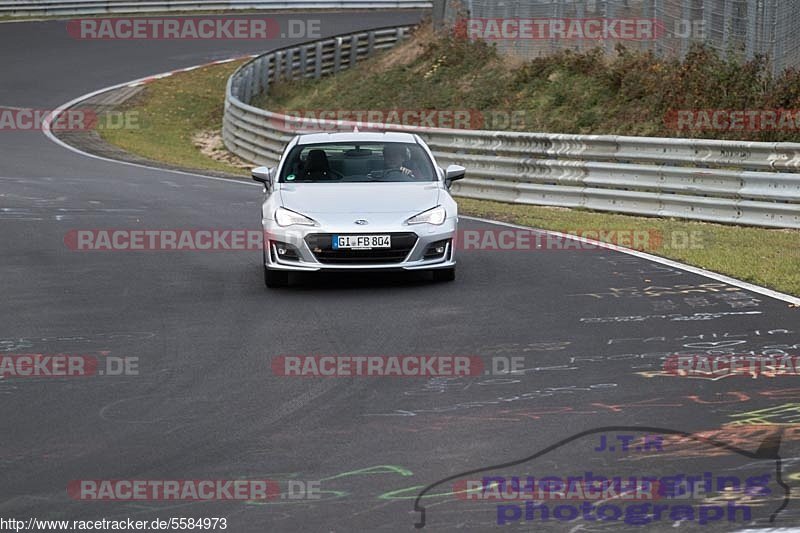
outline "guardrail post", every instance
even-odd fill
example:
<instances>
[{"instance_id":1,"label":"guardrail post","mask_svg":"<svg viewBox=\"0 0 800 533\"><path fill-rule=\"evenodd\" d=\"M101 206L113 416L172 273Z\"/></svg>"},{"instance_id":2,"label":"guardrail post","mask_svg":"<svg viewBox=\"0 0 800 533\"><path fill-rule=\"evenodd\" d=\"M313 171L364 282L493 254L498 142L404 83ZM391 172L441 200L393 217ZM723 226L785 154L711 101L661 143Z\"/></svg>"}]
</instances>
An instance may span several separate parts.
<instances>
[{"instance_id":1,"label":"guardrail post","mask_svg":"<svg viewBox=\"0 0 800 533\"><path fill-rule=\"evenodd\" d=\"M254 63L255 71L252 80L253 94L260 94L262 87L262 77L264 66L264 57L255 60Z\"/></svg>"},{"instance_id":2,"label":"guardrail post","mask_svg":"<svg viewBox=\"0 0 800 533\"><path fill-rule=\"evenodd\" d=\"M338 37L335 39L334 56L334 60L333 73L335 74L340 71L341 63L341 57L342 37Z\"/></svg>"},{"instance_id":3,"label":"guardrail post","mask_svg":"<svg viewBox=\"0 0 800 533\"><path fill-rule=\"evenodd\" d=\"M249 102L251 98L252 94L251 88L252 76L252 66L251 66L244 70L243 91L244 95L244 101Z\"/></svg>"},{"instance_id":4,"label":"guardrail post","mask_svg":"<svg viewBox=\"0 0 800 533\"><path fill-rule=\"evenodd\" d=\"M285 80L290 81L294 78L293 74L293 70L294 58L296 50L295 48L291 48L286 51L285 58Z\"/></svg>"},{"instance_id":5,"label":"guardrail post","mask_svg":"<svg viewBox=\"0 0 800 533\"><path fill-rule=\"evenodd\" d=\"M322 65L322 61L323 45L321 41L318 41L315 46L315 55L314 76L313 74L314 79L319 79L321 76Z\"/></svg>"},{"instance_id":6,"label":"guardrail post","mask_svg":"<svg viewBox=\"0 0 800 533\"><path fill-rule=\"evenodd\" d=\"M367 55L368 57L372 56L374 52L375 40L375 32L373 31L369 31L371 32L368 32Z\"/></svg>"},{"instance_id":7,"label":"guardrail post","mask_svg":"<svg viewBox=\"0 0 800 533\"><path fill-rule=\"evenodd\" d=\"M274 55L275 59L273 71L274 75L273 82L278 83L280 82L281 78L283 53L281 51L277 51Z\"/></svg>"},{"instance_id":8,"label":"guardrail post","mask_svg":"<svg viewBox=\"0 0 800 533\"><path fill-rule=\"evenodd\" d=\"M274 54L269 54L271 55L264 56L264 67L261 74L261 83L262 91L265 95L269 93L270 77L272 70L272 66L274 59Z\"/></svg>"},{"instance_id":9,"label":"guardrail post","mask_svg":"<svg viewBox=\"0 0 800 533\"><path fill-rule=\"evenodd\" d=\"M350 56L349 67L352 68L356 65L358 57L358 48L359 38L357 34L355 34L351 37L350 44L351 48L350 52Z\"/></svg>"},{"instance_id":10,"label":"guardrail post","mask_svg":"<svg viewBox=\"0 0 800 533\"><path fill-rule=\"evenodd\" d=\"M241 95L239 89L239 84L238 79L232 79L230 85L231 94L235 96L237 98L241 99ZM228 98L226 98L226 110L227 108L227 102Z\"/></svg>"},{"instance_id":11,"label":"guardrail post","mask_svg":"<svg viewBox=\"0 0 800 533\"><path fill-rule=\"evenodd\" d=\"M299 75L301 79L307 78L307 46L303 44L300 48L300 62Z\"/></svg>"}]
</instances>

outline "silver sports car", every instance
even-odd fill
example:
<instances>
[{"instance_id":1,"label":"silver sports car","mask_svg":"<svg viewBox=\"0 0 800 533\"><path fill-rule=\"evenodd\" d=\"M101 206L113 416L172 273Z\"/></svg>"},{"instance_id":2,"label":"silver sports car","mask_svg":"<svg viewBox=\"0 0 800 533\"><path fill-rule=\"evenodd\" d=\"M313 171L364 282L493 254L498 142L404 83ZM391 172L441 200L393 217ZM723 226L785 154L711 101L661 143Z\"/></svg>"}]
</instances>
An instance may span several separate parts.
<instances>
[{"instance_id":1,"label":"silver sports car","mask_svg":"<svg viewBox=\"0 0 800 533\"><path fill-rule=\"evenodd\" d=\"M266 197L262 207L265 282L268 287L285 286L290 272L388 270L431 270L435 280L450 281L455 278L454 240L457 228L457 205L449 193L450 183L464 177L466 169L457 165L450 165L446 171L438 167L430 150L418 135L406 133L323 133L296 136L287 146L277 168L260 167L253 171L253 179L263 184Z\"/></svg>"}]
</instances>

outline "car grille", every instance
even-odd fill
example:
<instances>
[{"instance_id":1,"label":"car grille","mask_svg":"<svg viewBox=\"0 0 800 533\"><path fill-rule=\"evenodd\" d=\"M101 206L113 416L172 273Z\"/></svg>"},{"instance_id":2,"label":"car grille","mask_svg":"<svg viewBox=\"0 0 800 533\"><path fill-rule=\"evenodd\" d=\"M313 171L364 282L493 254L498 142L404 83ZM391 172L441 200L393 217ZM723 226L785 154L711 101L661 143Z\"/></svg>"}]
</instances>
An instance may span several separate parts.
<instances>
[{"instance_id":1,"label":"car grille","mask_svg":"<svg viewBox=\"0 0 800 533\"><path fill-rule=\"evenodd\" d=\"M413 248L417 241L417 235L413 233L388 233L391 237L392 248L385 248L369 250L333 250L332 245L333 234L313 234L306 236L305 240L309 248L320 263L329 264L366 264L399 263L406 258ZM357 234L347 233L351 235L377 235L375 234Z\"/></svg>"}]
</instances>

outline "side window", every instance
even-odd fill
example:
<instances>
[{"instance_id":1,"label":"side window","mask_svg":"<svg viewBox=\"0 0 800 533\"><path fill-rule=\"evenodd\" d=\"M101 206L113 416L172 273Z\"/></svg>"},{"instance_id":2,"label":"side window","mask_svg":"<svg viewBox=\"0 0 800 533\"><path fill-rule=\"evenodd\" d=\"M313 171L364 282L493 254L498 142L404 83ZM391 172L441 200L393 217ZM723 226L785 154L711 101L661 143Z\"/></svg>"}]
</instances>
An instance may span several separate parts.
<instances>
[{"instance_id":1,"label":"side window","mask_svg":"<svg viewBox=\"0 0 800 533\"><path fill-rule=\"evenodd\" d=\"M279 182L289 182L294 181L297 177L301 175L304 165L304 161L302 157L303 153L303 148L299 146L295 146L287 157L286 161L279 177Z\"/></svg>"}]
</instances>

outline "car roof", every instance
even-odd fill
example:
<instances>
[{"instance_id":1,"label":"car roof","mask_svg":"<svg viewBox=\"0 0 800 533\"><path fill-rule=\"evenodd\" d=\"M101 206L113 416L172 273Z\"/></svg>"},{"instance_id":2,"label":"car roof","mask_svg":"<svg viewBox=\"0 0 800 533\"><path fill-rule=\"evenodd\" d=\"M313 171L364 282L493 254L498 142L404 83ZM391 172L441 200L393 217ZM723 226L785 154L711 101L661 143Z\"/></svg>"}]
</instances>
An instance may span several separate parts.
<instances>
[{"instance_id":1,"label":"car roof","mask_svg":"<svg viewBox=\"0 0 800 533\"><path fill-rule=\"evenodd\" d=\"M335 133L322 133L304 134L298 136L298 144L303 145L323 143L350 142L396 142L416 144L416 139L414 135L408 133L396 132L339 132Z\"/></svg>"}]
</instances>

